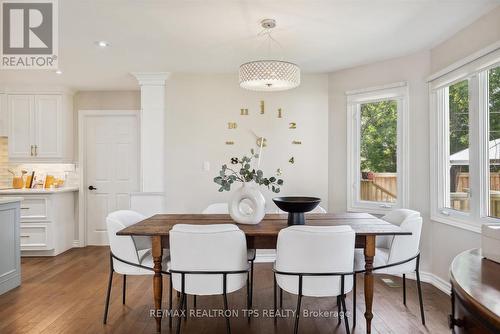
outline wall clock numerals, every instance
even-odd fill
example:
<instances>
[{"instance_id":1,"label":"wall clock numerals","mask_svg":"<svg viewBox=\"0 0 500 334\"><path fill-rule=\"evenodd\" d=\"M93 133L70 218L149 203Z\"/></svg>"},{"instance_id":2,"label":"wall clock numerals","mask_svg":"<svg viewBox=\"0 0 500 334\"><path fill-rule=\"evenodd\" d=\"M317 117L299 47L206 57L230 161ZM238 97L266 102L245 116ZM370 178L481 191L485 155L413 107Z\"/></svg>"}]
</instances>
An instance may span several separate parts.
<instances>
[{"instance_id":1,"label":"wall clock numerals","mask_svg":"<svg viewBox=\"0 0 500 334\"><path fill-rule=\"evenodd\" d=\"M297 123L293 122L290 122L289 125L289 129L296 129L297 127Z\"/></svg>"},{"instance_id":2,"label":"wall clock numerals","mask_svg":"<svg viewBox=\"0 0 500 334\"><path fill-rule=\"evenodd\" d=\"M260 101L260 114L264 114L265 112L265 105L264 101Z\"/></svg>"},{"instance_id":3,"label":"wall clock numerals","mask_svg":"<svg viewBox=\"0 0 500 334\"><path fill-rule=\"evenodd\" d=\"M240 115L244 116L248 116L249 114L249 113L248 109L242 109L244 108L240 109Z\"/></svg>"},{"instance_id":4,"label":"wall clock numerals","mask_svg":"<svg viewBox=\"0 0 500 334\"><path fill-rule=\"evenodd\" d=\"M292 144L296 145L300 145L303 143L300 141L294 140L293 139Z\"/></svg>"},{"instance_id":5,"label":"wall clock numerals","mask_svg":"<svg viewBox=\"0 0 500 334\"><path fill-rule=\"evenodd\" d=\"M228 145L234 145L234 141L226 141L225 144Z\"/></svg>"},{"instance_id":6,"label":"wall clock numerals","mask_svg":"<svg viewBox=\"0 0 500 334\"><path fill-rule=\"evenodd\" d=\"M295 162L294 156L293 158L292 156L289 160L289 163L294 164Z\"/></svg>"},{"instance_id":7,"label":"wall clock numerals","mask_svg":"<svg viewBox=\"0 0 500 334\"><path fill-rule=\"evenodd\" d=\"M282 169L280 168L279 167L276 171L276 175L279 176L281 176L283 173Z\"/></svg>"},{"instance_id":8,"label":"wall clock numerals","mask_svg":"<svg viewBox=\"0 0 500 334\"><path fill-rule=\"evenodd\" d=\"M267 145L267 139L263 137L259 137L261 138L258 138L256 143L258 147L266 147Z\"/></svg>"},{"instance_id":9,"label":"wall clock numerals","mask_svg":"<svg viewBox=\"0 0 500 334\"><path fill-rule=\"evenodd\" d=\"M237 127L237 123L235 122L228 122L228 129L236 129Z\"/></svg>"},{"instance_id":10,"label":"wall clock numerals","mask_svg":"<svg viewBox=\"0 0 500 334\"><path fill-rule=\"evenodd\" d=\"M279 108L278 111L278 116L276 117L281 118L282 118L282 108Z\"/></svg>"}]
</instances>

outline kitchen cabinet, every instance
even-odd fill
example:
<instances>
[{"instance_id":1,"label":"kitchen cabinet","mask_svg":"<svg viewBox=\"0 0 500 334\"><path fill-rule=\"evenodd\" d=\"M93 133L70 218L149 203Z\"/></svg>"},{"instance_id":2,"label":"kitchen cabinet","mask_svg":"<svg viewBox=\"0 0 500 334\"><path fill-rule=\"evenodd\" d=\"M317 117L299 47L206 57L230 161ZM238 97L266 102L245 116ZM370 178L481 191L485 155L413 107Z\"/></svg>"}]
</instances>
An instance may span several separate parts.
<instances>
[{"instance_id":1,"label":"kitchen cabinet","mask_svg":"<svg viewBox=\"0 0 500 334\"><path fill-rule=\"evenodd\" d=\"M23 198L4 198L0 197L0 255L0 294L4 293L20 285L21 281L20 250L20 225L19 221L20 217L20 202Z\"/></svg>"},{"instance_id":2,"label":"kitchen cabinet","mask_svg":"<svg viewBox=\"0 0 500 334\"><path fill-rule=\"evenodd\" d=\"M23 198L20 207L20 244L21 256L55 256L73 247L75 238L76 218L76 194L77 188L60 188L58 189L36 190L20 189L22 190L0 190L0 195L7 199L11 196L22 196Z\"/></svg>"},{"instance_id":3,"label":"kitchen cabinet","mask_svg":"<svg viewBox=\"0 0 500 334\"><path fill-rule=\"evenodd\" d=\"M9 159L16 161L72 161L73 137L73 120L72 99L64 94L7 94L7 102L9 125Z\"/></svg>"},{"instance_id":4,"label":"kitchen cabinet","mask_svg":"<svg viewBox=\"0 0 500 334\"><path fill-rule=\"evenodd\" d=\"M7 129L8 125L7 118L7 110L6 103L5 94L0 93L0 137L9 135L8 134L8 130Z\"/></svg>"}]
</instances>

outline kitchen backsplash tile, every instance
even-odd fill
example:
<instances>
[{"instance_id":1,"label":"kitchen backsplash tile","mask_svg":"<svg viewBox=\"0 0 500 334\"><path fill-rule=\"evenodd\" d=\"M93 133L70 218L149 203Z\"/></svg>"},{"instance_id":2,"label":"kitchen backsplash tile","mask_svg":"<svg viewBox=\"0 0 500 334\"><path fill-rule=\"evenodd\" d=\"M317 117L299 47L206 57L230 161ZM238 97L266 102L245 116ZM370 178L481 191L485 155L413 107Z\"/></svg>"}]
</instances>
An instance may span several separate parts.
<instances>
[{"instance_id":1,"label":"kitchen backsplash tile","mask_svg":"<svg viewBox=\"0 0 500 334\"><path fill-rule=\"evenodd\" d=\"M0 188L3 188L10 187L12 180L11 174L7 171L9 165L8 160L8 144L7 137L0 137Z\"/></svg>"}]
</instances>

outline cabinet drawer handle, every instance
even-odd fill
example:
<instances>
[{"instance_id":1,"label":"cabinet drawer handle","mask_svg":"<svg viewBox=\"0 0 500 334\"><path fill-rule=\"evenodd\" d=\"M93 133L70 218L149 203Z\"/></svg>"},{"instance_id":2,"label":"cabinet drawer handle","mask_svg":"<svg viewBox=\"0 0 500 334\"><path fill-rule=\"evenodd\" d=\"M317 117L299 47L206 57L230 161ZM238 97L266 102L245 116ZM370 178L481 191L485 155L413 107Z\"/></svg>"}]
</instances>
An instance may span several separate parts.
<instances>
[{"instance_id":1,"label":"cabinet drawer handle","mask_svg":"<svg viewBox=\"0 0 500 334\"><path fill-rule=\"evenodd\" d=\"M28 238L31 236L29 235L22 235L19 237L24 238Z\"/></svg>"},{"instance_id":2,"label":"cabinet drawer handle","mask_svg":"<svg viewBox=\"0 0 500 334\"><path fill-rule=\"evenodd\" d=\"M451 314L449 315L448 316L448 324L450 329L454 329L454 327L459 327L459 328L464 326L464 321L461 319L455 319Z\"/></svg>"},{"instance_id":3,"label":"cabinet drawer handle","mask_svg":"<svg viewBox=\"0 0 500 334\"><path fill-rule=\"evenodd\" d=\"M29 210L29 207L22 207L19 209L24 210Z\"/></svg>"}]
</instances>

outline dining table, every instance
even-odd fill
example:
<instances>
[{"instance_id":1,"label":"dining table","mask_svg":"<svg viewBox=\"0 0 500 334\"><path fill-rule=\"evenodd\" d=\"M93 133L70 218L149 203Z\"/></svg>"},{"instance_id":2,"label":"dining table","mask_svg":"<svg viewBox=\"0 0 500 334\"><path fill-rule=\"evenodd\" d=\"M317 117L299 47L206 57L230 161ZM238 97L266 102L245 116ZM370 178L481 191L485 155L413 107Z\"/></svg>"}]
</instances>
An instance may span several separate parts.
<instances>
[{"instance_id":1,"label":"dining table","mask_svg":"<svg viewBox=\"0 0 500 334\"><path fill-rule=\"evenodd\" d=\"M399 227L367 213L311 213L306 215L306 225L315 226L329 226L348 225L354 230L356 237L355 247L363 249L365 261L364 286L366 333L371 333L371 323L373 316L372 310L374 294L373 262L376 249L376 236L412 235L410 231L404 231ZM228 214L156 214L135 224L129 226L117 232L117 235L126 236L149 236L152 240L152 254L154 265L153 288L156 328L157 332L161 332L161 314L163 285L162 272L167 269L162 267L163 250L169 248L169 232L175 224L231 224L235 223ZM267 214L259 224L252 225L236 224L245 233L248 249L275 249L279 231L290 226L287 223L288 214Z\"/></svg>"}]
</instances>

